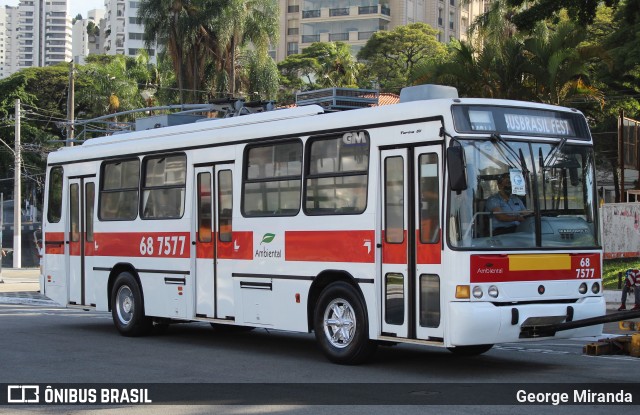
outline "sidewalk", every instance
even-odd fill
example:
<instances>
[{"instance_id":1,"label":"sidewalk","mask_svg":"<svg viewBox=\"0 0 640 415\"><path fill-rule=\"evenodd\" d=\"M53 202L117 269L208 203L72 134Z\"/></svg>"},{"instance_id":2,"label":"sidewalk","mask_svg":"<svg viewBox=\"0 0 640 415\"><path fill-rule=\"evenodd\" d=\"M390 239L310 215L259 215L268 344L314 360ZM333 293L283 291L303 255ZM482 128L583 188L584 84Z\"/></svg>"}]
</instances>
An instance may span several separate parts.
<instances>
[{"instance_id":1,"label":"sidewalk","mask_svg":"<svg viewBox=\"0 0 640 415\"><path fill-rule=\"evenodd\" d=\"M8 268L2 268L0 276L0 281L4 281L0 285L0 304L17 304L40 305L57 305L53 301L40 293L39 272L39 268L24 268L20 269Z\"/></svg>"}]
</instances>

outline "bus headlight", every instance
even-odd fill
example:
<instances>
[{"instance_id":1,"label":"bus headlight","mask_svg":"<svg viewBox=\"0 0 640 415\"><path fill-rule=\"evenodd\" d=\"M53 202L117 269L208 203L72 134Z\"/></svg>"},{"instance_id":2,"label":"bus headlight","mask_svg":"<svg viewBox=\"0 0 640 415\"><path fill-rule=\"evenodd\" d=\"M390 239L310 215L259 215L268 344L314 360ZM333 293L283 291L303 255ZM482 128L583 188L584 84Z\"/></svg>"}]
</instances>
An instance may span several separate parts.
<instances>
[{"instance_id":1,"label":"bus headlight","mask_svg":"<svg viewBox=\"0 0 640 415\"><path fill-rule=\"evenodd\" d=\"M488 292L489 296L494 297L492 298L497 298L499 294L499 290L498 290L497 286L493 285L489 287Z\"/></svg>"},{"instance_id":2,"label":"bus headlight","mask_svg":"<svg viewBox=\"0 0 640 415\"><path fill-rule=\"evenodd\" d=\"M600 284L597 282L596 282L592 285L591 290L593 294L598 294L600 291Z\"/></svg>"},{"instance_id":3,"label":"bus headlight","mask_svg":"<svg viewBox=\"0 0 640 415\"><path fill-rule=\"evenodd\" d=\"M587 290L587 284L583 282L583 283L580 284L579 289L579 293L582 294L586 294Z\"/></svg>"},{"instance_id":4,"label":"bus headlight","mask_svg":"<svg viewBox=\"0 0 640 415\"><path fill-rule=\"evenodd\" d=\"M483 292L481 287L479 286L474 286L472 292L474 297L478 299L482 297L483 296Z\"/></svg>"}]
</instances>

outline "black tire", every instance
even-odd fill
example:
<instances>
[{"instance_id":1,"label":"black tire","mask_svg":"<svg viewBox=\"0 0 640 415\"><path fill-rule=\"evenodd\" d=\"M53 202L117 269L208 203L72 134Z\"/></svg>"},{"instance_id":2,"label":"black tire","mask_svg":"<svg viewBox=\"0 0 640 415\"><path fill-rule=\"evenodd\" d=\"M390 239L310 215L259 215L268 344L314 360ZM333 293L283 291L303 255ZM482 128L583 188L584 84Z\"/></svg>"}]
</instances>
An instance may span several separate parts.
<instances>
[{"instance_id":1,"label":"black tire","mask_svg":"<svg viewBox=\"0 0 640 415\"><path fill-rule=\"evenodd\" d=\"M447 349L456 355L463 356L475 356L480 355L490 350L493 346L493 344L485 344L481 345L463 346L451 347Z\"/></svg>"},{"instance_id":2,"label":"black tire","mask_svg":"<svg viewBox=\"0 0 640 415\"><path fill-rule=\"evenodd\" d=\"M325 288L320 295L314 310L314 328L316 340L326 357L334 363L352 365L364 362L372 355L376 348L377 344L368 338L368 321L364 305L358 292L350 284L343 282L336 282Z\"/></svg>"},{"instance_id":3,"label":"black tire","mask_svg":"<svg viewBox=\"0 0 640 415\"><path fill-rule=\"evenodd\" d=\"M124 336L131 337L144 336L151 332L153 325L152 319L145 316L143 297L139 286L136 280L130 272L122 272L116 279L111 294L111 307L113 321L118 331Z\"/></svg>"}]
</instances>

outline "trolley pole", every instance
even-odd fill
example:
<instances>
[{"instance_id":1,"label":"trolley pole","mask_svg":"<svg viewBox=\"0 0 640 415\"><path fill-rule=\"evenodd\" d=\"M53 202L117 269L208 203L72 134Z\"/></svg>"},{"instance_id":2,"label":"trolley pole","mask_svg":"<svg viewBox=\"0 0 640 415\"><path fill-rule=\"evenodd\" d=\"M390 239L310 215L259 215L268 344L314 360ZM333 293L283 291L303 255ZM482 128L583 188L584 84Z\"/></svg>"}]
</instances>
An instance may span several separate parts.
<instances>
[{"instance_id":1,"label":"trolley pole","mask_svg":"<svg viewBox=\"0 0 640 415\"><path fill-rule=\"evenodd\" d=\"M21 166L20 121L20 99L15 99L15 161L14 184L14 231L13 262L13 268L21 268Z\"/></svg>"}]
</instances>

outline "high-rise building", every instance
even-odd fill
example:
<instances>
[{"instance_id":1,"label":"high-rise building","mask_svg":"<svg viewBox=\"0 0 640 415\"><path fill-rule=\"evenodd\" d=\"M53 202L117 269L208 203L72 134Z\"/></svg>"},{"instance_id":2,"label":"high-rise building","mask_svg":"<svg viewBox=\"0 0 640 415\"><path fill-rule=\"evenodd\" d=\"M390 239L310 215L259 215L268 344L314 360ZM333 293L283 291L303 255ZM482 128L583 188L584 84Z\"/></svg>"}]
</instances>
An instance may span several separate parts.
<instances>
[{"instance_id":1,"label":"high-rise building","mask_svg":"<svg viewBox=\"0 0 640 415\"><path fill-rule=\"evenodd\" d=\"M16 7L6 5L0 8L0 78L4 78L17 71L17 60L18 42L14 32L17 27L19 21L18 14L18 8Z\"/></svg>"},{"instance_id":2,"label":"high-rise building","mask_svg":"<svg viewBox=\"0 0 640 415\"><path fill-rule=\"evenodd\" d=\"M0 13L0 77L6 77L24 68L54 65L60 62L69 62L72 56L71 37L72 33L71 20L68 14L68 0L20 0L18 7L5 6Z\"/></svg>"},{"instance_id":3,"label":"high-rise building","mask_svg":"<svg viewBox=\"0 0 640 415\"><path fill-rule=\"evenodd\" d=\"M105 0L106 11L105 24L105 36L103 41L104 53L112 55L119 54L133 57L142 49L147 51L152 62L155 62L156 54L155 47L147 48L143 39L144 27L137 15L140 1L130 0Z\"/></svg>"},{"instance_id":4,"label":"high-rise building","mask_svg":"<svg viewBox=\"0 0 640 415\"><path fill-rule=\"evenodd\" d=\"M21 0L18 6L19 20L16 36L18 40L18 69L29 67L39 67L52 65L62 62L68 62L71 58L71 20L68 13L68 0Z\"/></svg>"},{"instance_id":5,"label":"high-rise building","mask_svg":"<svg viewBox=\"0 0 640 415\"><path fill-rule=\"evenodd\" d=\"M467 35L467 30L475 18L485 11L485 0L473 0L466 2L459 0L279 0L281 12L281 31L280 40L274 53L277 62L283 60L286 56L300 52L314 42L341 41L350 45L355 55L375 32L383 30L391 30L398 26L423 21L439 31L439 41L446 42L452 38L465 39Z\"/></svg>"},{"instance_id":6,"label":"high-rise building","mask_svg":"<svg viewBox=\"0 0 640 415\"><path fill-rule=\"evenodd\" d=\"M74 63L83 64L86 57L90 54L103 54L101 38L103 37L100 31L100 21L105 17L105 10L101 9L88 10L88 15L86 19L80 19L75 22L73 26L73 36L72 47Z\"/></svg>"}]
</instances>

